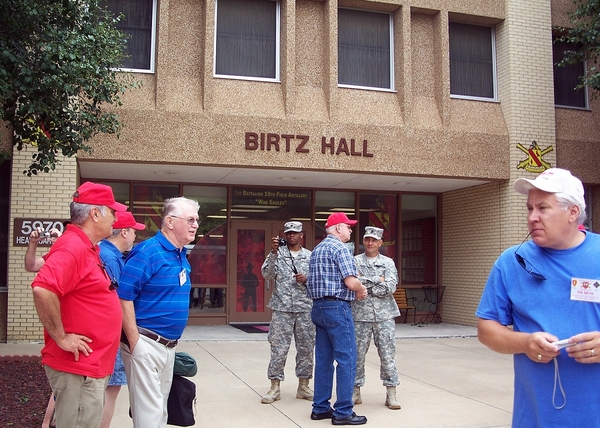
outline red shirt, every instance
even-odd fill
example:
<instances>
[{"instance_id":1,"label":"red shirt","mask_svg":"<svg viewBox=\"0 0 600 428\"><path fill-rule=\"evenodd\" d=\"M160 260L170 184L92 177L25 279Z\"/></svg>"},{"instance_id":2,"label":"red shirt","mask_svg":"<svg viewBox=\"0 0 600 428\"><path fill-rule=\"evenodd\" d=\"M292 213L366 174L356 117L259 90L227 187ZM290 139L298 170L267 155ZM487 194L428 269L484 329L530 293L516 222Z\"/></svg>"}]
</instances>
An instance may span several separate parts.
<instances>
[{"instance_id":1,"label":"red shirt","mask_svg":"<svg viewBox=\"0 0 600 428\"><path fill-rule=\"evenodd\" d=\"M73 353L62 350L44 329L45 345L42 351L42 363L56 370L97 378L104 378L112 373L118 347L122 322L122 316L119 298L114 290L109 290L110 281L103 269L98 255L99 249L94 245L80 227L70 224L65 232L53 245L42 268L32 283L32 287L41 287L56 294L60 302L61 317L65 332L81 334L93 340L88 344L93 351L87 357L80 352L79 361L75 361Z\"/></svg>"}]
</instances>

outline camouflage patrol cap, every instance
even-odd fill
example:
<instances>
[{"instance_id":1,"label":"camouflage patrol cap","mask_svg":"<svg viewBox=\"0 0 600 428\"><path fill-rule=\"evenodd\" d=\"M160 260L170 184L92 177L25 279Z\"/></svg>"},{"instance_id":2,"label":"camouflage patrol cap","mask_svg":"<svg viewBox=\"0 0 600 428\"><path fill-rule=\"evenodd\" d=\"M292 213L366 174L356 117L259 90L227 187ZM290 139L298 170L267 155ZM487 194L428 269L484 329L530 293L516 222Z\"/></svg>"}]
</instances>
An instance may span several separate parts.
<instances>
[{"instance_id":1,"label":"camouflage patrol cap","mask_svg":"<svg viewBox=\"0 0 600 428\"><path fill-rule=\"evenodd\" d=\"M301 222L295 221L289 221L284 224L284 233L293 232L302 232L303 226Z\"/></svg>"},{"instance_id":2,"label":"camouflage patrol cap","mask_svg":"<svg viewBox=\"0 0 600 428\"><path fill-rule=\"evenodd\" d=\"M364 238L370 237L379 240L381 240L383 235L384 230L383 229L372 226L367 226L366 228L365 226L365 231Z\"/></svg>"}]
</instances>

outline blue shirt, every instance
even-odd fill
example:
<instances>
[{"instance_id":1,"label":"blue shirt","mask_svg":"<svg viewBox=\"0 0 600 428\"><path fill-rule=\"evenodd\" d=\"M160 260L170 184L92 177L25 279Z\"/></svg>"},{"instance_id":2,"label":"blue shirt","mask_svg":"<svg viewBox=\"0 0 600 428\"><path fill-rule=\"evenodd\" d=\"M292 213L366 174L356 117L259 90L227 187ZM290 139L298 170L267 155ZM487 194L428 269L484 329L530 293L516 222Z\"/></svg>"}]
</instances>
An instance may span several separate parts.
<instances>
[{"instance_id":1,"label":"blue shirt","mask_svg":"<svg viewBox=\"0 0 600 428\"><path fill-rule=\"evenodd\" d=\"M186 257L186 249L179 250L159 231L155 236L135 246L128 256L121 274L121 278L118 290L119 297L124 300L133 301L137 325L153 331L170 340L175 340L180 338L187 323L189 307L189 294L191 287L190 275L191 267Z\"/></svg>"},{"instance_id":2,"label":"blue shirt","mask_svg":"<svg viewBox=\"0 0 600 428\"><path fill-rule=\"evenodd\" d=\"M600 236L587 232L585 241L577 247L561 250L538 247L533 241L525 242L518 251L546 280L537 280L518 265L514 254L517 247L507 249L495 263L491 271L476 314L479 318L495 321L503 325L513 325L514 331L530 333L544 331L564 340L578 333L598 330L600 325L600 303L571 300L571 282L574 277L600 281ZM514 354L514 383L515 384L512 428L600 426L599 401L597 391L600 381L600 364L582 364L569 357L563 349L557 358L560 376L566 397L566 406L559 411L552 404L555 370L553 362L542 364L532 361L524 354ZM556 406L560 406L564 401L558 385L554 393Z\"/></svg>"},{"instance_id":3,"label":"blue shirt","mask_svg":"<svg viewBox=\"0 0 600 428\"><path fill-rule=\"evenodd\" d=\"M98 245L100 249L100 257L101 261L105 266L105 268L110 278L113 279L113 278L118 282L120 278L121 272L123 268L125 263L125 259L123 255L115 245L111 242L105 239L101 241Z\"/></svg>"},{"instance_id":4,"label":"blue shirt","mask_svg":"<svg viewBox=\"0 0 600 428\"><path fill-rule=\"evenodd\" d=\"M314 300L326 296L334 296L344 300L350 301L355 299L355 292L347 288L344 282L344 278L351 276L357 277L358 275L353 256L349 249L334 235L328 234L326 238L315 247L311 255L309 267L309 273L307 283L307 295Z\"/></svg>"}]
</instances>

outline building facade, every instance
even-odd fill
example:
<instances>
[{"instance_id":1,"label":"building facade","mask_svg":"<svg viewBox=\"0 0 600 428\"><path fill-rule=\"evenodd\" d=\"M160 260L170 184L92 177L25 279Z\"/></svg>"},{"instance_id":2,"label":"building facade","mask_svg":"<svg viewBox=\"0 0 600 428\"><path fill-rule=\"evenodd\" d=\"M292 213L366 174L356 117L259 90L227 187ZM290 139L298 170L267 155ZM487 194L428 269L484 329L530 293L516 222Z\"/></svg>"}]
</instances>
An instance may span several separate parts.
<instances>
[{"instance_id":1,"label":"building facade","mask_svg":"<svg viewBox=\"0 0 600 428\"><path fill-rule=\"evenodd\" d=\"M86 179L111 185L119 201L127 205L151 236L160 226L160 205L164 198L181 195L199 200L201 224L190 254L194 291L190 298L190 324L269 321L270 315L266 306L272 286L260 279L260 265L269 249L270 237L282 233L283 223L293 218L304 222L306 247L312 249L325 235L323 228L328 213L342 211L359 220L353 234L353 251L360 251L365 225L385 228L383 252L396 260L403 288L417 300L418 317L428 321L427 286L444 287L440 308L443 322L475 325L474 313L491 266L502 251L527 236L525 198L512 190L512 181L523 176L533 177L548 167L568 168L585 183L588 200L588 226L594 231L593 214L600 201L595 191L600 183L598 105L585 90L574 91L573 77L583 68L556 68L561 46L554 43L553 25L568 25L569 0L413 0L276 0L108 0L106 5L128 16L121 29L132 34L124 69L142 82L141 88L127 93L118 111L125 125L120 137L101 135L92 140L93 152L65 160L55 172L32 178L23 176L32 152L16 152L7 176L6 285L0 284L0 315L5 316L5 342L40 340L42 333L29 288L33 276L23 270L27 230L37 220L49 226L67 218L71 193Z\"/></svg>"}]
</instances>

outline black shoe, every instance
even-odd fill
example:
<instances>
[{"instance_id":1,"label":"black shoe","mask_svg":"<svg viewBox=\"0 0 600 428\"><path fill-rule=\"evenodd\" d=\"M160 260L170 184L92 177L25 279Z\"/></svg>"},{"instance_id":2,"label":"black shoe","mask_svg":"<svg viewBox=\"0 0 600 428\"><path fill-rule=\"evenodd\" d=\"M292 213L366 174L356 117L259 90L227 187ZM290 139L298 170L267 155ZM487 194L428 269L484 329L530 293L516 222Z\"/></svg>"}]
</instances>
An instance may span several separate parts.
<instances>
[{"instance_id":1,"label":"black shoe","mask_svg":"<svg viewBox=\"0 0 600 428\"><path fill-rule=\"evenodd\" d=\"M361 425L367 423L367 418L364 416L358 416L354 411L351 415L344 417L338 417L332 416L332 425Z\"/></svg>"},{"instance_id":2,"label":"black shoe","mask_svg":"<svg viewBox=\"0 0 600 428\"><path fill-rule=\"evenodd\" d=\"M319 413L312 412L310 416L310 417L312 420L316 420L331 419L333 416L333 409L330 408L327 412Z\"/></svg>"}]
</instances>

